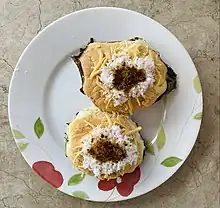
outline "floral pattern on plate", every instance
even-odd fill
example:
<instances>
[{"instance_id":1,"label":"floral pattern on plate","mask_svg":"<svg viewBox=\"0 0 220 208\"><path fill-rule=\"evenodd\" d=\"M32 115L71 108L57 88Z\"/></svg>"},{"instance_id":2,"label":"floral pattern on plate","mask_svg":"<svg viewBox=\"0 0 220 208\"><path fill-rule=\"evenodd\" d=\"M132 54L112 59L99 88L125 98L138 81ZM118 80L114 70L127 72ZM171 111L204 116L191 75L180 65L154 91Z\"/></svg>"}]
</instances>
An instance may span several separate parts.
<instances>
[{"instance_id":1,"label":"floral pattern on plate","mask_svg":"<svg viewBox=\"0 0 220 208\"><path fill-rule=\"evenodd\" d=\"M104 180L100 180L98 184L98 188L103 191L109 191L115 188L115 186L118 192L121 196L125 197L129 196L132 192L134 188L134 187L138 182L140 180L141 172L139 167L137 167L132 173L128 173L123 176L118 180L114 179L108 180L110 181Z\"/></svg>"}]
</instances>

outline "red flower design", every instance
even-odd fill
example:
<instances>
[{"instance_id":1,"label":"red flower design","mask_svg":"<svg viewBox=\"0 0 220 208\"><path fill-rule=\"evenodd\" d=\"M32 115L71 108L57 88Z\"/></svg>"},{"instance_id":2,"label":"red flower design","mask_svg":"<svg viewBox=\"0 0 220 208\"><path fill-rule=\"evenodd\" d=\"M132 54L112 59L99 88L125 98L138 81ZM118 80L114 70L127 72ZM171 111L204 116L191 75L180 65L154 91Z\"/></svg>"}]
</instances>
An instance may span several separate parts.
<instances>
[{"instance_id":1,"label":"red flower design","mask_svg":"<svg viewBox=\"0 0 220 208\"><path fill-rule=\"evenodd\" d=\"M122 175L121 181L119 184L116 179L108 180L110 181L104 180L100 180L98 184L98 188L103 191L109 191L116 187L120 195L125 197L130 195L131 194L133 190L135 185L137 184L140 179L141 172L139 167L137 167L132 173L128 173L123 176Z\"/></svg>"},{"instance_id":2,"label":"red flower design","mask_svg":"<svg viewBox=\"0 0 220 208\"><path fill-rule=\"evenodd\" d=\"M33 170L43 179L56 188L59 188L63 183L63 177L61 173L59 171L55 170L54 166L50 162L44 161L36 161L32 166Z\"/></svg>"}]
</instances>

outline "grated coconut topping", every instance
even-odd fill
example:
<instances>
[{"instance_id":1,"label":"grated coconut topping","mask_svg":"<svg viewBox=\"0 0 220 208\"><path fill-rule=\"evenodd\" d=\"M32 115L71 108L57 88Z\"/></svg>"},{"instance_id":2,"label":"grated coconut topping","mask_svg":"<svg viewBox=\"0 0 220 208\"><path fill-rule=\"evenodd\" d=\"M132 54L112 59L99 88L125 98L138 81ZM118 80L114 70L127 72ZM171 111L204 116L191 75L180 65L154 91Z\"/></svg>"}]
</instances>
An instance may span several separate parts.
<instances>
[{"instance_id":1,"label":"grated coconut topping","mask_svg":"<svg viewBox=\"0 0 220 208\"><path fill-rule=\"evenodd\" d=\"M131 165L136 163L138 158L137 146L131 142L132 138L132 137L122 134L121 128L117 125L112 125L114 126L103 127L97 126L99 127L94 128L91 134L92 135L87 136L83 138L83 145L82 149L83 155L83 168L87 169L93 172L95 176L99 176L102 174L109 174L117 172L121 170L125 167L126 163ZM93 145L93 141L92 143L93 138L104 139L109 141L113 143L116 143L124 149L126 153L126 157L123 159L117 162L108 161L106 162L101 162L89 154L89 149L90 151ZM101 137L105 136L105 138Z\"/></svg>"},{"instance_id":2,"label":"grated coconut topping","mask_svg":"<svg viewBox=\"0 0 220 208\"><path fill-rule=\"evenodd\" d=\"M120 57L115 57L113 54L111 61L106 64L106 66L102 67L101 71L102 70L100 78L101 82L110 90L106 92L105 91L105 96L110 99L111 97L113 100L114 106L117 106L125 102L131 97L135 97L144 96L149 86L152 86L155 80L154 81L154 76L155 66L153 60L149 57L139 58L137 57L133 59L126 55L124 55ZM118 67L124 67L122 66L134 67L138 70L144 70L146 78L145 81L137 83L135 86L130 89L128 93L126 93L122 90L119 90L115 89L113 84L115 69Z\"/></svg>"}]
</instances>

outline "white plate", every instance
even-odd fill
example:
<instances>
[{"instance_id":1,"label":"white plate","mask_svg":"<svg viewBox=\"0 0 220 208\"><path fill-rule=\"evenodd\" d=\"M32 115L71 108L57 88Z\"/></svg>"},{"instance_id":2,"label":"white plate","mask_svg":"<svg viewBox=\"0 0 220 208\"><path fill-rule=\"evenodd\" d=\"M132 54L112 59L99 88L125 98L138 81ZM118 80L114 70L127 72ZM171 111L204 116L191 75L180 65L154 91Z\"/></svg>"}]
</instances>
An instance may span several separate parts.
<instances>
[{"instance_id":1,"label":"white plate","mask_svg":"<svg viewBox=\"0 0 220 208\"><path fill-rule=\"evenodd\" d=\"M94 201L117 201L132 198L148 192L160 185L173 175L186 159L195 143L200 126L202 114L202 92L197 72L191 59L181 43L166 29L154 20L135 12L117 8L92 8L70 14L58 20L51 24L35 37L25 50L18 62L11 81L9 99L9 119L14 138L28 164L45 180L63 192L74 196ZM149 140L157 140L154 144L154 154L147 154L144 161L136 172L130 175L131 179L141 173L140 180L135 185L127 181L128 186L121 190L118 184L111 188L109 183L101 183L94 177L89 176L81 177L80 172L72 167L71 161L64 154L64 133L66 129L66 124L79 110L92 104L87 97L80 93L81 81L78 70L70 57L71 54L76 52L87 43L91 36L99 41L125 40L135 36L143 37L156 50L161 53L162 59L175 70L178 75L178 89L167 97L166 102L160 101L151 108L139 110L133 117L143 127L142 136ZM127 189L135 188L130 194ZM110 191L102 191L103 187Z\"/></svg>"}]
</instances>

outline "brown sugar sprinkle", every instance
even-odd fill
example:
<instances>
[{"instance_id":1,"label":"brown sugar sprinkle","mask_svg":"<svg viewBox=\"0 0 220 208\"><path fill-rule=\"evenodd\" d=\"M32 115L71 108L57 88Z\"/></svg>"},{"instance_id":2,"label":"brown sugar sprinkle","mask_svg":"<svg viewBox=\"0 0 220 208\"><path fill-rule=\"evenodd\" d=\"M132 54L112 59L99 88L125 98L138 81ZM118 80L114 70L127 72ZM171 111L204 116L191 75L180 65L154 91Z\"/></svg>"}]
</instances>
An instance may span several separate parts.
<instances>
[{"instance_id":1,"label":"brown sugar sprinkle","mask_svg":"<svg viewBox=\"0 0 220 208\"><path fill-rule=\"evenodd\" d=\"M142 82L146 80L146 76L144 70L139 70L134 67L124 66L120 66L122 67L117 68L114 75L113 82L113 86L118 90L123 90L124 92L128 92L129 90L140 82Z\"/></svg>"},{"instance_id":2,"label":"brown sugar sprinkle","mask_svg":"<svg viewBox=\"0 0 220 208\"><path fill-rule=\"evenodd\" d=\"M111 161L113 162L117 162L124 159L126 157L126 153L124 149L117 144L111 143L110 141L104 140L100 139L102 140L97 140L95 144L93 144L92 148L88 150L88 153L93 156L93 157L99 161L104 163L105 162Z\"/></svg>"}]
</instances>

